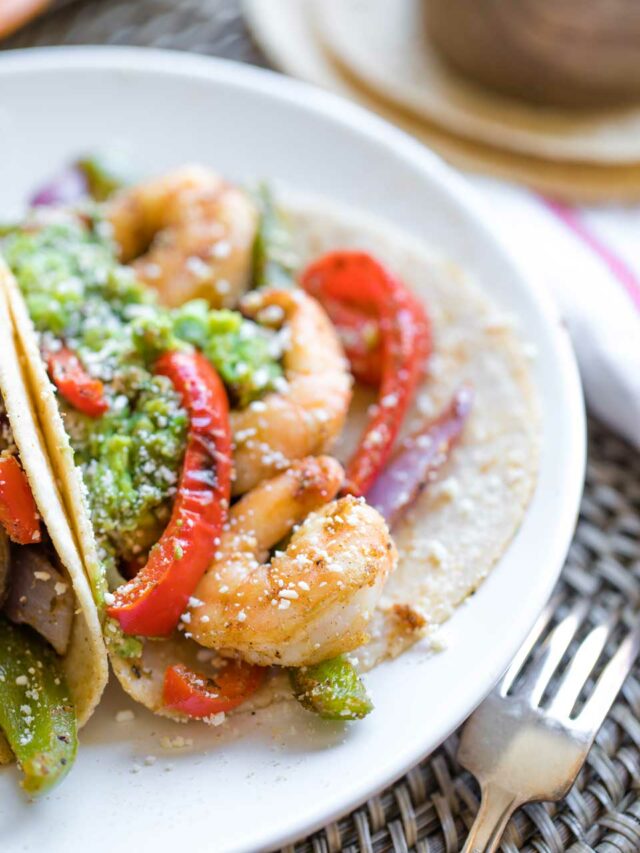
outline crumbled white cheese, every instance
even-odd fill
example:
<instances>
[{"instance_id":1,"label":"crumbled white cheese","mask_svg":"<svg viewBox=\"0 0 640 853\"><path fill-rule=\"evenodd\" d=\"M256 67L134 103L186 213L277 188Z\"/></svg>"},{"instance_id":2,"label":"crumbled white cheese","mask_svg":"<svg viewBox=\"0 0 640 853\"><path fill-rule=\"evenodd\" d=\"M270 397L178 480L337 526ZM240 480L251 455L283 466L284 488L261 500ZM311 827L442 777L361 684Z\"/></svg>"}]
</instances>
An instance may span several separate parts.
<instances>
[{"instance_id":1,"label":"crumbled white cheese","mask_svg":"<svg viewBox=\"0 0 640 853\"><path fill-rule=\"evenodd\" d=\"M116 722L121 723L133 721L135 719L135 715L133 711L129 709L117 711L115 718Z\"/></svg>"},{"instance_id":2,"label":"crumbled white cheese","mask_svg":"<svg viewBox=\"0 0 640 853\"><path fill-rule=\"evenodd\" d=\"M279 591L279 598L284 599L294 600L299 598L299 595L297 591L293 589L283 589Z\"/></svg>"},{"instance_id":3,"label":"crumbled white cheese","mask_svg":"<svg viewBox=\"0 0 640 853\"><path fill-rule=\"evenodd\" d=\"M205 724L217 727L221 725L225 722L226 716L224 711L218 713L212 714L206 717L202 718L202 720Z\"/></svg>"},{"instance_id":4,"label":"crumbled white cheese","mask_svg":"<svg viewBox=\"0 0 640 853\"><path fill-rule=\"evenodd\" d=\"M448 557L448 552L446 547L442 543L437 540L430 540L427 546L426 553L429 560L437 565L442 565Z\"/></svg>"},{"instance_id":5,"label":"crumbled white cheese","mask_svg":"<svg viewBox=\"0 0 640 853\"><path fill-rule=\"evenodd\" d=\"M439 484L436 490L438 496L448 501L453 501L458 495L460 491L460 486L458 481L455 477L450 476Z\"/></svg>"},{"instance_id":6,"label":"crumbled white cheese","mask_svg":"<svg viewBox=\"0 0 640 853\"><path fill-rule=\"evenodd\" d=\"M160 743L163 749L179 749L193 746L193 738L186 738L180 735L174 737L164 736L160 739Z\"/></svg>"}]
</instances>

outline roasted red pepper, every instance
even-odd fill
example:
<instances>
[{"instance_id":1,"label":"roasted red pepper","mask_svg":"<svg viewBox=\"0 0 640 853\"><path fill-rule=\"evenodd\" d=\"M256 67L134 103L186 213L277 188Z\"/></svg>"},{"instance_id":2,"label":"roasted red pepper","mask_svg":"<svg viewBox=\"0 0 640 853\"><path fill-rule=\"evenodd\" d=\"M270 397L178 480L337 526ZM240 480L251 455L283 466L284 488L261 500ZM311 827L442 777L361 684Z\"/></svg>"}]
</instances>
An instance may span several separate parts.
<instances>
[{"instance_id":1,"label":"roasted red pepper","mask_svg":"<svg viewBox=\"0 0 640 853\"><path fill-rule=\"evenodd\" d=\"M354 251L336 251L322 257L307 268L301 278L302 286L322 303L341 302L350 309L365 314L371 313L377 318L380 337L381 364L378 401L375 412L362 435L358 449L348 465L343 493L359 496L366 494L391 454L395 440L424 372L431 349L431 335L430 324L423 307L404 285L367 253Z\"/></svg>"},{"instance_id":2,"label":"roasted red pepper","mask_svg":"<svg viewBox=\"0 0 640 853\"><path fill-rule=\"evenodd\" d=\"M32 544L41 542L40 519L27 477L15 456L11 455L0 456L0 522L13 542L20 544Z\"/></svg>"},{"instance_id":3,"label":"roasted red pepper","mask_svg":"<svg viewBox=\"0 0 640 853\"><path fill-rule=\"evenodd\" d=\"M130 582L116 590L114 603L108 607L108 614L117 620L125 633L146 636L166 636L174 630L200 578L212 561L223 525L227 518L231 485L231 439L227 396L219 376L204 356L196 352L168 352L156 364L155 372L170 378L188 412L190 425L183 468L170 521L158 543L152 548L147 563Z\"/></svg>"},{"instance_id":4,"label":"roasted red pepper","mask_svg":"<svg viewBox=\"0 0 640 853\"><path fill-rule=\"evenodd\" d=\"M109 407L104 395L104 387L101 381L92 377L85 371L78 358L70 349L64 347L48 355L48 367L51 378L61 395L77 410L92 417L97 418L103 415Z\"/></svg>"},{"instance_id":5,"label":"roasted red pepper","mask_svg":"<svg viewBox=\"0 0 640 853\"><path fill-rule=\"evenodd\" d=\"M181 664L170 667L166 670L163 688L163 701L165 707L195 718L200 718L234 709L244 702L250 695L256 691L263 681L265 669L238 661L232 661L213 677L206 676L195 672Z\"/></svg>"},{"instance_id":6,"label":"roasted red pepper","mask_svg":"<svg viewBox=\"0 0 640 853\"><path fill-rule=\"evenodd\" d=\"M342 301L326 298L323 305L338 333L354 376L357 381L368 386L378 387L380 383L382 362L381 341L378 320L375 314L365 313L354 308Z\"/></svg>"}]
</instances>

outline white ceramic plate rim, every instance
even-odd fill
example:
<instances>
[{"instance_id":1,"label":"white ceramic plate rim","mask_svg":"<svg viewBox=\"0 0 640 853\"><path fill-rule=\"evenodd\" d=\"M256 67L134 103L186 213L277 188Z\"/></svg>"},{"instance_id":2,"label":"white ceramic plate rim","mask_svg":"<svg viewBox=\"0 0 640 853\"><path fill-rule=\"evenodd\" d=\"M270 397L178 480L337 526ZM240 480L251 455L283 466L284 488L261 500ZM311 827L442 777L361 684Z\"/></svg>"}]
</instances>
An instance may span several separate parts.
<instances>
[{"instance_id":1,"label":"white ceramic plate rim","mask_svg":"<svg viewBox=\"0 0 640 853\"><path fill-rule=\"evenodd\" d=\"M481 236L509 269L514 286L525 291L530 304L544 321L555 373L553 381L563 387L558 410L554 415L558 441L557 493L549 497L548 531L544 561L527 588L527 595L519 604L519 625L496 646L495 657L487 662L482 675L470 672L456 695L450 695L446 723L413 733L370 773L354 777L346 795L343 788L324 798L319 806L275 820L271 829L258 835L247 819L243 838L227 849L250 850L277 847L319 827L345 813L409 769L440 742L466 717L505 669L550 594L560 572L571 538L581 495L585 458L585 427L583 401L574 356L556 310L549 297L532 285L499 237L484 224L483 209L468 186L436 156L402 132L346 100L273 73L220 60L163 51L117 48L54 48L4 53L0 59L0 82L7 86L15 75L40 73L45 75L61 71L152 73L160 82L163 76L202 81L235 89L239 96L248 91L316 115L318 122L338 123L356 139L361 138L390 152L449 198L469 231ZM465 610L489 606L500 584L492 576Z\"/></svg>"}]
</instances>

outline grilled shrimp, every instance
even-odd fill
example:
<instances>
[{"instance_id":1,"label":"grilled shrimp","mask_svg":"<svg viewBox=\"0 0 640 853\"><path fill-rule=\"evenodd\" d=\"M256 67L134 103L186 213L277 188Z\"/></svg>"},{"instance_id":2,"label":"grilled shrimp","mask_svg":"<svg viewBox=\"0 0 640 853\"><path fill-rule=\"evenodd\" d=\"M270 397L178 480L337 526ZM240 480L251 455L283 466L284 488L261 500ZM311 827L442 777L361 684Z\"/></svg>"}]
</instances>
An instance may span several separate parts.
<instances>
[{"instance_id":1,"label":"grilled shrimp","mask_svg":"<svg viewBox=\"0 0 640 853\"><path fill-rule=\"evenodd\" d=\"M242 310L246 315L259 320L267 317L283 325L287 335L283 361L286 383L286 390L271 393L243 410L231 412L231 424L235 444L234 455L235 475L233 495L243 494L265 479L286 468L292 461L328 451L342 430L350 402L352 380L336 331L321 306L302 291L272 289L252 292L243 301Z\"/></svg>"},{"instance_id":2,"label":"grilled shrimp","mask_svg":"<svg viewBox=\"0 0 640 853\"><path fill-rule=\"evenodd\" d=\"M334 500L344 475L339 463L331 457L310 457L294 463L287 471L256 487L234 505L215 560L195 591L189 630L196 641L205 646L231 652L257 665L307 666L352 650L367 640L366 628L388 575L394 569L398 556L386 525L377 511L360 499L350 497ZM284 551L276 551L270 562L265 562L271 549L299 524Z\"/></svg>"},{"instance_id":3,"label":"grilled shrimp","mask_svg":"<svg viewBox=\"0 0 640 853\"><path fill-rule=\"evenodd\" d=\"M204 167L188 166L121 191L107 203L106 214L123 262L132 264L141 280L157 290L162 301L169 306L177 306L190 299L200 297L207 299L213 307L233 307L249 285L252 271L252 250L258 224L258 210L247 194Z\"/></svg>"}]
</instances>

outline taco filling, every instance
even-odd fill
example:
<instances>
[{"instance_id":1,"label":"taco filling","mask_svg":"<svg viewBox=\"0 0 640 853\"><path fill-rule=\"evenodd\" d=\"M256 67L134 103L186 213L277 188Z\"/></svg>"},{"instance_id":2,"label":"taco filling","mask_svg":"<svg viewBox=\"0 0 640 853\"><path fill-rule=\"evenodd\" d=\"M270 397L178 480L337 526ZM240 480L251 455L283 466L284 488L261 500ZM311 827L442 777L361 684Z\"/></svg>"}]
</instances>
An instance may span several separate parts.
<instances>
[{"instance_id":1,"label":"taco filling","mask_svg":"<svg viewBox=\"0 0 640 853\"><path fill-rule=\"evenodd\" d=\"M211 310L203 300L192 301L173 311L160 307L151 290L138 281L133 270L117 263L112 244L80 222L68 222L17 235L6 241L3 252L15 274L40 339L40 349L58 394L58 401L89 496L93 526L111 591L133 576L166 527L178 489L187 445L189 414L171 378L160 370L166 353L183 354L185 361L192 359L196 345L223 380L230 400L244 406L274 388L282 374L278 361L279 345L274 333L242 317L238 312ZM206 376L195 380L204 385Z\"/></svg>"},{"instance_id":2,"label":"taco filling","mask_svg":"<svg viewBox=\"0 0 640 853\"><path fill-rule=\"evenodd\" d=\"M486 305L470 289L464 312L418 253L411 267L397 256L396 267L420 271L434 304L416 294L390 264L332 216L297 214L289 226L264 187L253 196L203 168L189 167L129 188L99 181L99 204L83 198L35 216L6 234L0 249L16 279L7 286L34 387L41 393L48 450L58 471L97 603L105 615L105 635L116 673L130 694L158 713L213 721L244 702L278 672L289 672L292 693L305 707L331 719L358 719L372 709L358 671L416 641L434 623L476 586L515 530L530 494L531 478L502 491L502 465L533 443L520 355L509 341L490 336ZM438 581L438 541L424 554L431 570L408 572L425 543L412 515L455 454L463 484L486 472L499 484L485 528L460 539L451 584ZM453 495L430 511L431 525L464 514ZM492 407L512 402L513 424L490 423ZM466 339L448 331L452 316L468 327ZM359 413L351 403L354 379L365 402ZM348 415L360 435L345 438ZM88 174L84 163L83 192L93 190ZM383 251L384 237L369 240ZM339 462L332 449L342 441Z\"/></svg>"},{"instance_id":3,"label":"taco filling","mask_svg":"<svg viewBox=\"0 0 640 853\"><path fill-rule=\"evenodd\" d=\"M16 757L23 774L22 786L32 798L48 792L70 771L77 749L77 731L92 711L106 682L106 666L97 620L81 565L43 449L19 367L19 359L3 299L0 321L4 348L0 374L0 762ZM21 454L28 460L28 472L22 465Z\"/></svg>"},{"instance_id":4,"label":"taco filling","mask_svg":"<svg viewBox=\"0 0 640 853\"><path fill-rule=\"evenodd\" d=\"M20 464L17 449L5 409L0 400L0 614L0 727L23 769L25 790L32 796L47 791L67 773L73 762L77 746L77 724L74 706L59 659L66 654L70 640L75 602L71 586L43 528L27 478Z\"/></svg>"}]
</instances>

